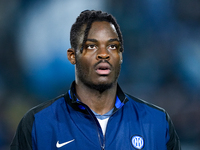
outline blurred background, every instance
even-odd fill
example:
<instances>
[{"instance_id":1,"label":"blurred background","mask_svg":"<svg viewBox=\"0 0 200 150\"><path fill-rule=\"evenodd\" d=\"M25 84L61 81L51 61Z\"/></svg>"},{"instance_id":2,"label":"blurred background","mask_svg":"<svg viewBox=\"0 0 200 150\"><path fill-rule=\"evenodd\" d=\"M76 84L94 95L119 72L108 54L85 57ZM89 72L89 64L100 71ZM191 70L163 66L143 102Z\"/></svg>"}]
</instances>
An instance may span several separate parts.
<instances>
[{"instance_id":1,"label":"blurred background","mask_svg":"<svg viewBox=\"0 0 200 150\"><path fill-rule=\"evenodd\" d=\"M58 0L60 1L50 0L43 1L37 0L0 0L0 150L7 150L16 130L18 123L26 112L32 107L40 103L56 97L61 94L66 92L74 78L74 66L68 62L66 54L67 49L70 48L69 35L71 26L80 12L86 9L91 9L102 10L113 14L116 18L121 28L123 34L125 51L121 74L119 80L120 85L126 92L164 108L171 116L180 139L183 150L200 150L200 36L200 0L93 0Z\"/></svg>"}]
</instances>

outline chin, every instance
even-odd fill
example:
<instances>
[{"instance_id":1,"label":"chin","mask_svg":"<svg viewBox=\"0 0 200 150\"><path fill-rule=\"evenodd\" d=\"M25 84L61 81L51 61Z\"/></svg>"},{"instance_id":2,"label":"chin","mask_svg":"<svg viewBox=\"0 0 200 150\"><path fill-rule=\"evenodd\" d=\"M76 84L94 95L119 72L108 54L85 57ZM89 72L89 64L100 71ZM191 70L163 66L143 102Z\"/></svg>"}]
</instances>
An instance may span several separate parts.
<instances>
[{"instance_id":1,"label":"chin","mask_svg":"<svg viewBox=\"0 0 200 150\"><path fill-rule=\"evenodd\" d=\"M90 82L86 81L82 82L88 87L91 89L93 89L99 91L101 93L107 90L108 89L112 88L112 87L114 83L113 82L109 82L104 80L103 82L102 80L100 81L92 82L91 80Z\"/></svg>"},{"instance_id":2,"label":"chin","mask_svg":"<svg viewBox=\"0 0 200 150\"><path fill-rule=\"evenodd\" d=\"M96 84L90 85L90 88L94 89L100 92L101 93L102 93L107 90L111 88L113 85L113 83L109 83L105 84L104 82L104 84L102 83L100 84Z\"/></svg>"}]
</instances>

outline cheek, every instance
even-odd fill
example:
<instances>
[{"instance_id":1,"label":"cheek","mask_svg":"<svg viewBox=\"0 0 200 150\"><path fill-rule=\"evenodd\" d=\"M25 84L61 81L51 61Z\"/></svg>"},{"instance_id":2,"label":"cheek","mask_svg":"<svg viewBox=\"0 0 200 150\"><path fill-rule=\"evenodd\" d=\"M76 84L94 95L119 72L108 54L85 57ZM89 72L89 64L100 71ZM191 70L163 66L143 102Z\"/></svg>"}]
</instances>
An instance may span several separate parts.
<instances>
[{"instance_id":1,"label":"cheek","mask_svg":"<svg viewBox=\"0 0 200 150\"><path fill-rule=\"evenodd\" d=\"M91 59L85 58L80 58L82 59L77 59L77 60L79 64L79 65L83 71L88 71L91 66Z\"/></svg>"},{"instance_id":2,"label":"cheek","mask_svg":"<svg viewBox=\"0 0 200 150\"><path fill-rule=\"evenodd\" d=\"M121 56L118 52L117 54L113 55L113 60L116 65L118 65L122 63L122 54Z\"/></svg>"}]
</instances>

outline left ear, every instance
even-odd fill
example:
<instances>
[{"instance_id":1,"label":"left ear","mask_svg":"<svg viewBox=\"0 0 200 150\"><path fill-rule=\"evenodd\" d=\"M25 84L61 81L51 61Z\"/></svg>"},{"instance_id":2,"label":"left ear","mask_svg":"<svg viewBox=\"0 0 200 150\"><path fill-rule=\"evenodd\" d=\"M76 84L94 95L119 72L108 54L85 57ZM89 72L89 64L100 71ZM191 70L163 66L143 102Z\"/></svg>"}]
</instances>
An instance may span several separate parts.
<instances>
[{"instance_id":1,"label":"left ear","mask_svg":"<svg viewBox=\"0 0 200 150\"><path fill-rule=\"evenodd\" d=\"M123 57L121 52L120 57L120 64L124 63L123 62Z\"/></svg>"},{"instance_id":2,"label":"left ear","mask_svg":"<svg viewBox=\"0 0 200 150\"><path fill-rule=\"evenodd\" d=\"M75 50L72 48L71 48L67 50L67 55L68 59L71 63L72 64L76 64L75 54Z\"/></svg>"}]
</instances>

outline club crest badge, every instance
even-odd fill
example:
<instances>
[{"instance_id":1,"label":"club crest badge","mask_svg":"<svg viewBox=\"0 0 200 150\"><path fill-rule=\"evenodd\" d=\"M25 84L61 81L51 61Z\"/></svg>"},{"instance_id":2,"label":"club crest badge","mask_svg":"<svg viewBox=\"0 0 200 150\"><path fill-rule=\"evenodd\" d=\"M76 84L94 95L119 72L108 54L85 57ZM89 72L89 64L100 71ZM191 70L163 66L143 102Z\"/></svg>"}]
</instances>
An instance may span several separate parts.
<instances>
[{"instance_id":1,"label":"club crest badge","mask_svg":"<svg viewBox=\"0 0 200 150\"><path fill-rule=\"evenodd\" d=\"M134 135L133 137L132 135L131 141L132 145L135 149L140 150L144 148L144 143L145 145L143 137L138 135Z\"/></svg>"}]
</instances>

